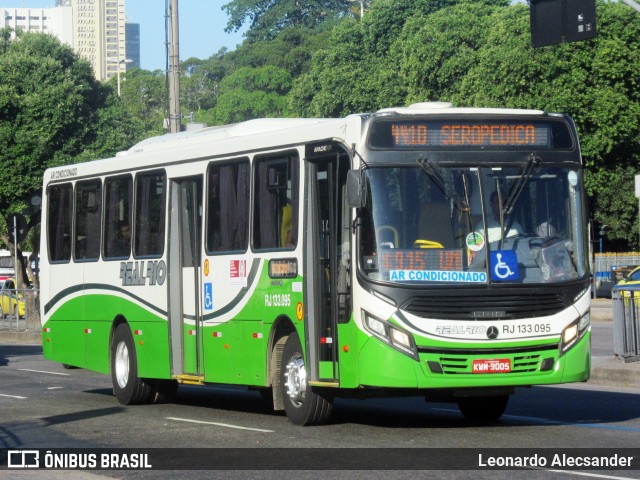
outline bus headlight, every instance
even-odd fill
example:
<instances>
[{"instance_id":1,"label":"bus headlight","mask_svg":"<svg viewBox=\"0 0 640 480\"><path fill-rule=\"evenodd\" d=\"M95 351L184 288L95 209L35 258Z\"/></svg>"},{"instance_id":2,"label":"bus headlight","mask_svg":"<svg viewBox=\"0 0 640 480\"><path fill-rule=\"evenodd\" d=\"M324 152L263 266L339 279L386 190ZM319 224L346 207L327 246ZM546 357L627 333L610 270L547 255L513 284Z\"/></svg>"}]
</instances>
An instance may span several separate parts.
<instances>
[{"instance_id":1,"label":"bus headlight","mask_svg":"<svg viewBox=\"0 0 640 480\"><path fill-rule=\"evenodd\" d=\"M569 350L582 338L587 331L590 324L590 313L588 312L579 319L573 322L563 330L561 338L560 349L560 356L564 355Z\"/></svg>"},{"instance_id":2,"label":"bus headlight","mask_svg":"<svg viewBox=\"0 0 640 480\"><path fill-rule=\"evenodd\" d=\"M387 332L385 327L385 323L369 315L365 314L366 325L371 332L379 336L387 338Z\"/></svg>"},{"instance_id":3,"label":"bus headlight","mask_svg":"<svg viewBox=\"0 0 640 480\"><path fill-rule=\"evenodd\" d=\"M412 335L395 325L375 317L363 310L363 315L364 325L367 330L385 343L397 350L418 361L417 349Z\"/></svg>"}]
</instances>

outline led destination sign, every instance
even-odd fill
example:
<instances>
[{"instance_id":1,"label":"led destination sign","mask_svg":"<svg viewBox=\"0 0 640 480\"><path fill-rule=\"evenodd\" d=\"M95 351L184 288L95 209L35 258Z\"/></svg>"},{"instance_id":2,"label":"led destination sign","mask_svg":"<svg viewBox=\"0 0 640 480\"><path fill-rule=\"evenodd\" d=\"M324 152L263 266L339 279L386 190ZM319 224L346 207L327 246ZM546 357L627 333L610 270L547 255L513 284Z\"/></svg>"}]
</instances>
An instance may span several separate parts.
<instances>
[{"instance_id":1,"label":"led destination sign","mask_svg":"<svg viewBox=\"0 0 640 480\"><path fill-rule=\"evenodd\" d=\"M401 120L379 122L373 127L369 141L371 146L375 148L449 148L471 147L482 148L526 147L551 148L552 128L547 124L528 122L490 122L458 121L444 122Z\"/></svg>"}]
</instances>

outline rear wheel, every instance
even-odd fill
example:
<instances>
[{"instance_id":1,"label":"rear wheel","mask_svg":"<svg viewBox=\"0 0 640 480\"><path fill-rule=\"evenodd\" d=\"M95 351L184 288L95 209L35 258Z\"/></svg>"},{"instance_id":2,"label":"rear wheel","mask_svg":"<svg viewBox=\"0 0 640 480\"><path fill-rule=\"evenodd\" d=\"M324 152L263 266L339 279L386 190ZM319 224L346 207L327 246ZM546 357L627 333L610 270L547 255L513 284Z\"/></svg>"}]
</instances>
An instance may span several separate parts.
<instances>
[{"instance_id":1,"label":"rear wheel","mask_svg":"<svg viewBox=\"0 0 640 480\"><path fill-rule=\"evenodd\" d=\"M317 425L326 422L331 414L332 406L331 400L327 396L322 394L309 385L301 346L298 336L294 333L287 338L284 348L280 370L280 385L285 411L291 422L297 425Z\"/></svg>"},{"instance_id":2,"label":"rear wheel","mask_svg":"<svg viewBox=\"0 0 640 480\"><path fill-rule=\"evenodd\" d=\"M120 324L116 329L112 340L111 349L111 370L113 389L115 396L122 405L139 404L148 402L151 396L152 391L152 387L150 382L138 377L136 352L131 332L127 324Z\"/></svg>"},{"instance_id":3,"label":"rear wheel","mask_svg":"<svg viewBox=\"0 0 640 480\"><path fill-rule=\"evenodd\" d=\"M505 412L509 399L509 395L495 395L497 396L474 397L465 397L458 400L458 407L466 419L474 421L489 422L498 420Z\"/></svg>"}]
</instances>

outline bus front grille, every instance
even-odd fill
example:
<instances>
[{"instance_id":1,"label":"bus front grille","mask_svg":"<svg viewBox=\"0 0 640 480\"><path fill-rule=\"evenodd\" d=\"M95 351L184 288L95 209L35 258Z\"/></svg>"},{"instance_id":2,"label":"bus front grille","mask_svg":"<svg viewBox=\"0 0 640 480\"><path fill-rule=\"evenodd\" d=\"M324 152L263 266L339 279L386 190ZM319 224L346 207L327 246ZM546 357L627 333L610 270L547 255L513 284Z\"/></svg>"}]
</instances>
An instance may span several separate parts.
<instances>
[{"instance_id":1,"label":"bus front grille","mask_svg":"<svg viewBox=\"0 0 640 480\"><path fill-rule=\"evenodd\" d=\"M517 319L553 315L567 308L566 299L559 293L547 293L531 295L505 294L494 292L490 295L473 294L465 295L449 295L439 290L439 295L415 297L411 299L401 308L414 315L424 318L430 318L444 320L460 320L493 321L503 319Z\"/></svg>"}]
</instances>

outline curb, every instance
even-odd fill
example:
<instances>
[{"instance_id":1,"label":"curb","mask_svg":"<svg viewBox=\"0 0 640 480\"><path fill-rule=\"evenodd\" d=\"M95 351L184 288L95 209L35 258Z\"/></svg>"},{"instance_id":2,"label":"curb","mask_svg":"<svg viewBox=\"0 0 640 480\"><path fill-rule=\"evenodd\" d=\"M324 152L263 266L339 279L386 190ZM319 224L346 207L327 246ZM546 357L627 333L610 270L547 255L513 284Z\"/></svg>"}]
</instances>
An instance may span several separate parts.
<instances>
[{"instance_id":1,"label":"curb","mask_svg":"<svg viewBox=\"0 0 640 480\"><path fill-rule=\"evenodd\" d=\"M42 337L41 333L26 332L6 331L0 331L0 343L14 344L27 345L42 345Z\"/></svg>"},{"instance_id":2,"label":"curb","mask_svg":"<svg viewBox=\"0 0 640 480\"><path fill-rule=\"evenodd\" d=\"M634 362L626 363L614 357L592 357L591 375L588 383L602 385L636 388L640 388L640 362Z\"/></svg>"}]
</instances>

